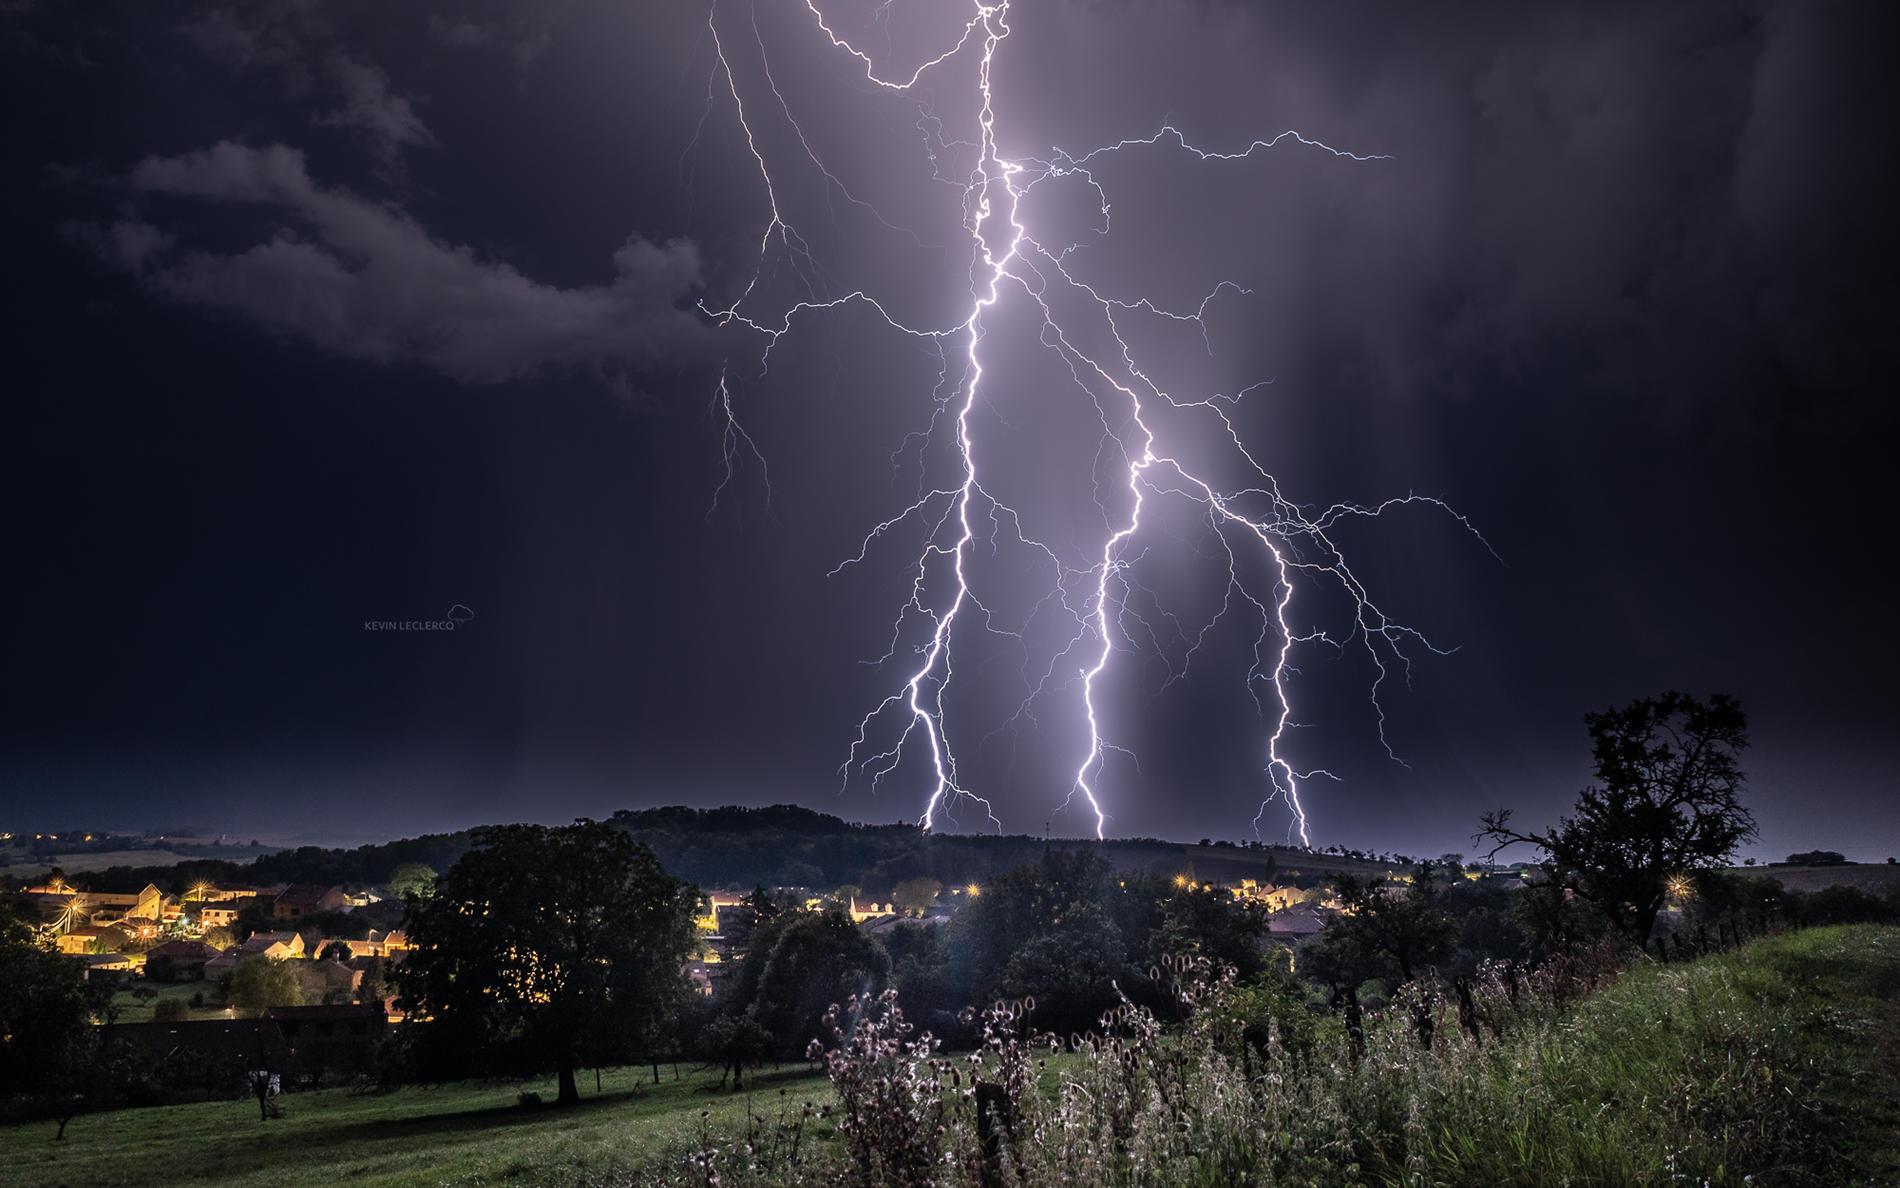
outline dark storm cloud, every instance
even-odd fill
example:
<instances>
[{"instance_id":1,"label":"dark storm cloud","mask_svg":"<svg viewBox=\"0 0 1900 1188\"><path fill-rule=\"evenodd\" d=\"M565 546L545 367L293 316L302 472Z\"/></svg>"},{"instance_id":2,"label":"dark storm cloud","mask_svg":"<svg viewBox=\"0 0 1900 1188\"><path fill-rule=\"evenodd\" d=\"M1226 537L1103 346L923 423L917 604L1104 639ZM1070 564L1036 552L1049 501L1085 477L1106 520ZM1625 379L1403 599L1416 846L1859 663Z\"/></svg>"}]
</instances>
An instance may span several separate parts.
<instances>
[{"instance_id":1,"label":"dark storm cloud","mask_svg":"<svg viewBox=\"0 0 1900 1188\"><path fill-rule=\"evenodd\" d=\"M468 382L497 382L549 364L645 363L686 357L706 336L698 319L676 306L700 278L696 246L681 239L657 246L635 237L613 255L614 283L566 290L534 282L508 264L482 261L467 247L440 243L405 212L312 182L302 154L279 144L258 150L225 142L183 157L145 159L133 169L129 181L134 193L260 205L295 219L308 238L286 226L265 242L232 255L174 248L174 237L145 221L117 221L102 238L107 256L155 291L173 298L217 308L344 355L383 363L416 361Z\"/></svg>"},{"instance_id":2,"label":"dark storm cloud","mask_svg":"<svg viewBox=\"0 0 1900 1188\"><path fill-rule=\"evenodd\" d=\"M436 146L436 140L404 96L395 93L384 69L337 46L338 34L326 18L325 6L293 0L245 9L214 8L178 30L213 60L240 71L260 71L272 75L291 98L308 98L318 89L329 92L311 118L320 125L357 129L365 134L374 154L392 166L404 148Z\"/></svg>"},{"instance_id":3,"label":"dark storm cloud","mask_svg":"<svg viewBox=\"0 0 1900 1188\"><path fill-rule=\"evenodd\" d=\"M1231 243L1253 267L1232 267L1269 301L1288 354L1343 339L1386 392L1406 398L1478 381L1474 369L1532 369L1557 339L1589 343L1588 377L1566 393L1687 403L1732 400L1752 368L1787 367L1841 399L1865 402L1873 379L1894 374L1893 337L1874 332L1895 314L1883 275L1896 232L1877 211L1890 165L1870 146L1881 137L1866 88L1885 23L1873 6L1836 4L1336 6L1212 6L1190 15L1166 5L1025 12L1025 33L1063 47L1045 59L1003 62L1004 89L1020 93L1036 132L1071 147L1146 132L1166 114L1202 146L1232 152L1259 134L1290 127L1355 152L1392 154L1394 160L1312 171L1282 150L1265 169L1296 172L1302 181L1269 184L1255 217L1284 223L1292 242L1219 223L1175 231L1194 253ZM1232 172L1211 184L1260 186L1259 173Z\"/></svg>"},{"instance_id":4,"label":"dark storm cloud","mask_svg":"<svg viewBox=\"0 0 1900 1188\"><path fill-rule=\"evenodd\" d=\"M713 12L757 135L743 135L701 4L471 3L411 11L343 2L9 9L10 98L49 115L8 129L11 258L23 260L10 327L22 376L8 456L34 564L14 619L55 625L25 660L8 745L43 788L109 785L131 806L144 788L251 807L253 787L297 787L382 812L413 788L405 829L668 800L800 800L863 819L914 817L916 785L839 788L837 768L862 713L894 690L910 639L889 662L916 525L880 536L862 565L827 576L924 486L945 363L930 342L889 331L865 305L802 313L762 367L762 336L710 329L692 303L723 307L751 283L770 209L752 150L764 154L789 232L771 240L750 313L866 290L911 327L950 328L968 312L959 188L973 134L968 55L946 62L917 101L871 86L795 0L721 0ZM1756 715L1759 811L1791 848L1844 848L1831 823L1859 811L1874 845L1900 845L1892 809L1893 644L1865 632L1866 608L1891 598L1876 570L1897 361L1889 7L1770 1L1704 4L1019 4L995 64L1002 152L1039 161L1175 127L1198 147L1228 153L1289 128L1375 162L1285 143L1242 162L1200 162L1170 142L1091 160L1115 220L1076 177L1040 182L1025 212L1077 275L1118 298L1191 311L1225 280L1202 325L1122 318L1161 384L1190 400L1255 386L1229 414L1293 499L1320 505L1421 492L1446 497L1507 562L1417 509L1341 532L1381 604L1455 653L1385 682L1389 760L1357 660L1307 655L1295 682L1298 758L1342 775L1308 797L1321 841L1463 850L1478 811L1505 802L1548 818L1589 774L1580 712L1672 686L1737 693ZM1145 586L1103 702L1133 752L1107 783L1117 832L1244 836L1261 795L1262 717L1246 690L1252 628L1229 613L1185 667L1179 642L1222 606L1204 520L1179 514L1128 576ZM1095 469L1101 421L1017 301L988 327L987 476L1071 565L1089 565L1109 516ZM1048 821L1075 763L1073 702L1057 695L1009 721L1048 657L1034 564L1004 547L981 556L997 627L959 661L968 774L1018 830ZM826 16L904 74L963 28L938 6L836 3ZM343 636L338 623L435 616L452 604L480 614L433 653ZM113 640L89 633L90 590L152 591ZM728 474L712 365L758 452ZM253 602L293 618L250 623Z\"/></svg>"},{"instance_id":5,"label":"dark storm cloud","mask_svg":"<svg viewBox=\"0 0 1900 1188\"><path fill-rule=\"evenodd\" d=\"M236 76L260 79L312 127L341 129L375 162L374 174L395 189L379 199L313 180L304 151L283 142L254 147L225 140L182 156L148 157L132 167L126 182L135 199L190 198L213 209L117 220L107 229L79 227L109 261L128 270L154 293L215 309L345 356L381 363L417 362L465 382L495 383L550 366L575 366L607 372L620 387L624 368L685 362L703 355L708 339L702 319L679 307L702 279L698 247L681 236L657 245L635 234L611 255L612 282L567 288L535 281L509 262L481 259L472 247L443 241L403 208L406 151L438 149L438 139L378 62L347 7L283 0L252 6L214 8L175 28L181 40ZM430 36L456 47L512 46L524 65L547 36L533 19L484 25L464 19L431 22ZM269 236L244 250L220 252L193 243L194 231L219 220L215 207L235 204L261 209L271 215Z\"/></svg>"}]
</instances>

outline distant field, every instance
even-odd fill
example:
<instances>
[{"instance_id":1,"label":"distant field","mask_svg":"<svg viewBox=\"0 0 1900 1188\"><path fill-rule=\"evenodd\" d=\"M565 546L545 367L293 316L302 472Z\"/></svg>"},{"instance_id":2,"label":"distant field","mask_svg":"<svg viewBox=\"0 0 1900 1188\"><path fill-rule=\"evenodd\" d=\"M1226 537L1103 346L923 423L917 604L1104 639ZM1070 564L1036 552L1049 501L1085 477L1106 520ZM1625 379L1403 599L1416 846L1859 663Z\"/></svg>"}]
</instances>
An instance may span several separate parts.
<instances>
[{"instance_id":1,"label":"distant field","mask_svg":"<svg viewBox=\"0 0 1900 1188\"><path fill-rule=\"evenodd\" d=\"M70 1123L65 1142L54 1141L55 1125L40 1123L0 1128L0 1186L7 1188L86 1188L107 1184L138 1188L189 1183L195 1188L317 1188L346 1183L371 1188L458 1188L483 1184L570 1185L630 1174L657 1159L670 1161L691 1147L703 1124L727 1136L743 1128L748 1111L774 1118L783 1104L829 1101L829 1085L822 1077L798 1070L758 1075L751 1093L715 1092L716 1076L687 1074L676 1083L672 1066L661 1066L662 1083L652 1085L650 1068L607 1070L597 1093L592 1073L581 1074L582 1104L572 1110L517 1105L520 1090L534 1091L551 1103L557 1090L551 1079L518 1086L461 1084L357 1097L339 1090L282 1097L286 1117L262 1123L255 1101L215 1102L83 1116Z\"/></svg>"},{"instance_id":2,"label":"distant field","mask_svg":"<svg viewBox=\"0 0 1900 1188\"><path fill-rule=\"evenodd\" d=\"M1900 865L1876 864L1854 864L1808 867L1775 867L1735 868L1739 873L1751 875L1765 874L1778 880L1789 890L1814 891L1837 885L1852 886L1879 895L1900 882Z\"/></svg>"},{"instance_id":3,"label":"distant field","mask_svg":"<svg viewBox=\"0 0 1900 1188\"><path fill-rule=\"evenodd\" d=\"M8 865L0 868L0 873L13 877L33 876L45 873L50 867L57 866L68 873L103 870L115 866L143 867L148 866L169 866L203 855L187 855L168 850L141 849L65 855L36 860L23 860L24 856L16 854ZM234 861L248 861L262 851L232 851Z\"/></svg>"}]
</instances>

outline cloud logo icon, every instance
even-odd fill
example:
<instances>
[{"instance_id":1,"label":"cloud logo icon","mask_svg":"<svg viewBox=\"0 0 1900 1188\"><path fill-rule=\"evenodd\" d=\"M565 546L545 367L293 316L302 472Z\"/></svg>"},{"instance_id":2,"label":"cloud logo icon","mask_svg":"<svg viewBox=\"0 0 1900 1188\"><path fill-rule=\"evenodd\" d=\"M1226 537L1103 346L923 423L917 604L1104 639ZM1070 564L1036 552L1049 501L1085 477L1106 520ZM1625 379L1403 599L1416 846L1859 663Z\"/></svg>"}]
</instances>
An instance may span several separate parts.
<instances>
[{"instance_id":1,"label":"cloud logo icon","mask_svg":"<svg viewBox=\"0 0 1900 1188\"><path fill-rule=\"evenodd\" d=\"M458 603L449 610L446 617L455 622L458 630L462 629L474 616L472 610Z\"/></svg>"}]
</instances>

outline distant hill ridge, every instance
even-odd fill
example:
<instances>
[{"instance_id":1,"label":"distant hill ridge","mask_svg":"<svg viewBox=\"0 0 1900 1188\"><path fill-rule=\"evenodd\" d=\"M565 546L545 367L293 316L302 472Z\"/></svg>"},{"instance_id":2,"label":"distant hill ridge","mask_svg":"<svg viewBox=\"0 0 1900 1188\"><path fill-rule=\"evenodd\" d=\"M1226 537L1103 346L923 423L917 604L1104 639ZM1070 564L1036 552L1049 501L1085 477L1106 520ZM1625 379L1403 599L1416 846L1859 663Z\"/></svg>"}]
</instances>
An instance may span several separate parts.
<instances>
[{"instance_id":1,"label":"distant hill ridge","mask_svg":"<svg viewBox=\"0 0 1900 1188\"><path fill-rule=\"evenodd\" d=\"M1045 849L1090 850L1107 858L1122 870L1235 884L1244 879L1311 884L1324 872L1384 873L1404 866L1357 857L1320 854L1291 847L1223 842L1196 845L1151 838L1097 840L1016 835L926 834L912 823L860 824L801 806L782 804L758 808L731 806L703 809L681 806L618 810L606 821L649 846L669 873L707 889L794 886L830 890L850 885L871 896L884 896L897 882L926 875L950 885L978 882L1039 858ZM444 872L471 847L471 832L465 830L347 848L309 846L263 855L246 864L197 860L181 866L177 876L264 884L293 883L380 885L402 864L419 863ZM147 877L143 869L103 872L130 880Z\"/></svg>"},{"instance_id":2,"label":"distant hill ridge","mask_svg":"<svg viewBox=\"0 0 1900 1188\"><path fill-rule=\"evenodd\" d=\"M1331 870L1385 872L1394 864L1301 851L1291 847L1242 846L1224 842L1198 845L1146 838L1100 840L1012 835L926 834L912 823L863 824L801 806L784 804L762 807L697 808L678 806L617 810L606 821L649 846L669 873L707 888L748 888L756 884L826 889L852 885L879 896L904 879L929 875L949 885L978 881L1036 859L1047 848L1101 852L1121 869L1174 876L1192 870L1196 878L1234 883L1248 877L1265 882L1278 874L1308 876ZM443 871L469 848L470 835L465 831L342 850L306 847L260 858L248 869L255 880L273 882L383 883L398 865L417 861Z\"/></svg>"}]
</instances>

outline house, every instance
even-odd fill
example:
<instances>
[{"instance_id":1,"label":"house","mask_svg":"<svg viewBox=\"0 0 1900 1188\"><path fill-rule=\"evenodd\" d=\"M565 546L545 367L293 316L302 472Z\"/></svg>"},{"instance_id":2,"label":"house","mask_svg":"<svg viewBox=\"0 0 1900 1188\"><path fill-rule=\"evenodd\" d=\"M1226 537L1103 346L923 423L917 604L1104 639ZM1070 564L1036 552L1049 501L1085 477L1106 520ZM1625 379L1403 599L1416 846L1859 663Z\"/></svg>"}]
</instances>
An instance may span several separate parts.
<instances>
[{"instance_id":1,"label":"house","mask_svg":"<svg viewBox=\"0 0 1900 1188\"><path fill-rule=\"evenodd\" d=\"M852 896L849 907L850 915L854 922L858 922L879 917L894 915L896 911L894 904L887 902L882 904L866 899Z\"/></svg>"},{"instance_id":2,"label":"house","mask_svg":"<svg viewBox=\"0 0 1900 1188\"><path fill-rule=\"evenodd\" d=\"M240 945L227 949L206 961L203 972L204 977L211 980L220 979L242 960L261 955L280 961L306 956L302 935L293 932L256 933Z\"/></svg>"},{"instance_id":3,"label":"house","mask_svg":"<svg viewBox=\"0 0 1900 1188\"><path fill-rule=\"evenodd\" d=\"M150 940L157 937L163 928L159 918L128 915L117 922L116 926L127 933L135 940Z\"/></svg>"},{"instance_id":4,"label":"house","mask_svg":"<svg viewBox=\"0 0 1900 1188\"><path fill-rule=\"evenodd\" d=\"M154 947L146 952L146 977L170 980L196 980L204 977L207 964L222 953L216 946L193 940L174 940Z\"/></svg>"},{"instance_id":5,"label":"house","mask_svg":"<svg viewBox=\"0 0 1900 1188\"><path fill-rule=\"evenodd\" d=\"M1291 946L1307 936L1315 935L1324 929L1329 914L1323 909L1302 905L1275 912L1268 916L1268 941Z\"/></svg>"},{"instance_id":6,"label":"house","mask_svg":"<svg viewBox=\"0 0 1900 1188\"><path fill-rule=\"evenodd\" d=\"M374 956L360 956L347 959L342 963L347 967L362 976L366 976L372 968L386 968L387 964L382 958ZM356 985L360 990L361 982L360 977Z\"/></svg>"},{"instance_id":7,"label":"house","mask_svg":"<svg viewBox=\"0 0 1900 1188\"><path fill-rule=\"evenodd\" d=\"M273 905L273 916L277 919L297 919L323 912L340 910L349 906L348 897L337 887L312 884L293 884L278 894Z\"/></svg>"},{"instance_id":8,"label":"house","mask_svg":"<svg viewBox=\"0 0 1900 1188\"><path fill-rule=\"evenodd\" d=\"M54 939L59 952L80 955L117 951L131 939L126 932L115 926L82 925L59 935Z\"/></svg>"},{"instance_id":9,"label":"house","mask_svg":"<svg viewBox=\"0 0 1900 1188\"><path fill-rule=\"evenodd\" d=\"M0 896L0 910L5 910L30 923L40 923L56 927L63 927L90 922L90 913L81 906L77 895L70 893L58 893L29 890Z\"/></svg>"},{"instance_id":10,"label":"house","mask_svg":"<svg viewBox=\"0 0 1900 1188\"><path fill-rule=\"evenodd\" d=\"M711 892L706 897L707 909L705 914L697 917L696 924L700 931L710 933L722 932L720 916L722 910L729 912L746 905L750 898L750 893L724 892Z\"/></svg>"},{"instance_id":11,"label":"house","mask_svg":"<svg viewBox=\"0 0 1900 1188\"><path fill-rule=\"evenodd\" d=\"M165 909L176 903L171 896L161 891L153 884L149 883L138 893L118 893L66 890L73 893L83 906L89 909L117 909L117 914L144 916L155 920L162 918Z\"/></svg>"},{"instance_id":12,"label":"house","mask_svg":"<svg viewBox=\"0 0 1900 1188\"><path fill-rule=\"evenodd\" d=\"M87 962L86 976L89 980L100 975L115 977L131 973L139 968L143 961L143 955L112 953L88 955L83 959Z\"/></svg>"},{"instance_id":13,"label":"house","mask_svg":"<svg viewBox=\"0 0 1900 1188\"><path fill-rule=\"evenodd\" d=\"M218 927L228 927L235 922L240 911L254 901L252 897L241 899L205 903L197 907L197 918L201 928L207 930Z\"/></svg>"},{"instance_id":14,"label":"house","mask_svg":"<svg viewBox=\"0 0 1900 1188\"><path fill-rule=\"evenodd\" d=\"M1254 900L1263 904L1271 911L1280 911L1294 906L1302 902L1305 893L1296 886L1277 887L1272 884L1261 885L1251 879L1243 879L1240 888L1233 893L1238 897Z\"/></svg>"},{"instance_id":15,"label":"house","mask_svg":"<svg viewBox=\"0 0 1900 1188\"><path fill-rule=\"evenodd\" d=\"M282 932L257 933L236 948L240 958L261 954L280 961L307 956L302 934L286 931Z\"/></svg>"},{"instance_id":16,"label":"house","mask_svg":"<svg viewBox=\"0 0 1900 1188\"><path fill-rule=\"evenodd\" d=\"M169 911L176 915L175 900L171 896L162 892L153 884L148 884L138 895L136 904L130 915L161 922Z\"/></svg>"},{"instance_id":17,"label":"house","mask_svg":"<svg viewBox=\"0 0 1900 1188\"><path fill-rule=\"evenodd\" d=\"M292 967L306 1002L329 1004L338 1000L347 1001L353 997L362 980L362 972L334 959L298 963Z\"/></svg>"},{"instance_id":18,"label":"house","mask_svg":"<svg viewBox=\"0 0 1900 1188\"><path fill-rule=\"evenodd\" d=\"M331 943L339 943L348 947L352 959L374 957L398 959L410 949L405 932L399 929L382 934L372 930L367 938L359 940L345 940L334 942L324 941L324 947Z\"/></svg>"},{"instance_id":19,"label":"house","mask_svg":"<svg viewBox=\"0 0 1900 1188\"><path fill-rule=\"evenodd\" d=\"M202 928L232 926L242 912L259 907L268 910L274 903L277 892L231 884L222 884L217 886L237 888L232 894L209 893L202 898L193 895L190 910Z\"/></svg>"}]
</instances>

